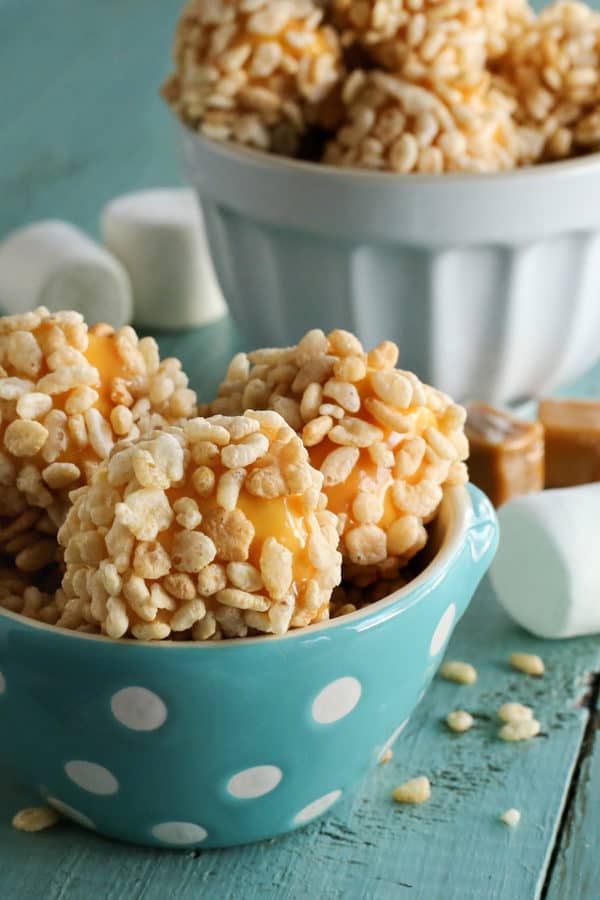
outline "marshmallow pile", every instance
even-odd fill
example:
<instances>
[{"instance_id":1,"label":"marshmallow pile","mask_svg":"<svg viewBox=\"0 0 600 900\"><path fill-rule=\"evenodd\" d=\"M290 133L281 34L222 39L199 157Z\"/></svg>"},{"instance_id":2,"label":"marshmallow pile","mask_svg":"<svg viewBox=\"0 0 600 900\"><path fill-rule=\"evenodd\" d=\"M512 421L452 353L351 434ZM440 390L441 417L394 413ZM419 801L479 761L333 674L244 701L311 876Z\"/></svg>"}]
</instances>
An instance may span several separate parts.
<instances>
[{"instance_id":1,"label":"marshmallow pile","mask_svg":"<svg viewBox=\"0 0 600 900\"><path fill-rule=\"evenodd\" d=\"M38 222L15 231L0 242L0 306L5 313L20 314L42 306L53 312L67 308L82 314L87 322L103 321L118 329L133 319L142 327L172 329L192 327L209 323L223 316L226 309L210 258L201 211L192 191L183 189L145 191L120 197L108 204L102 215L103 247L70 223L52 220Z\"/></svg>"}]
</instances>

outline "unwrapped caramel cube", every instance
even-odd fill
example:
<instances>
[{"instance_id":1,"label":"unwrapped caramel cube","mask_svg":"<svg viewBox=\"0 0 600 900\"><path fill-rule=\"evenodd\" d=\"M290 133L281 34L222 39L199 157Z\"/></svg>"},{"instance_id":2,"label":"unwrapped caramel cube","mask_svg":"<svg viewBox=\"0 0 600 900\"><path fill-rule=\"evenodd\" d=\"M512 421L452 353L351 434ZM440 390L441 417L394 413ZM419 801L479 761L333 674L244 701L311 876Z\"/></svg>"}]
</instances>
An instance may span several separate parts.
<instances>
[{"instance_id":1,"label":"unwrapped caramel cube","mask_svg":"<svg viewBox=\"0 0 600 900\"><path fill-rule=\"evenodd\" d=\"M479 402L475 402L467 406L467 420L465 430L470 444L469 469L471 481L485 492L497 508L512 497L534 491L542 490L544 483L544 433L540 423L521 420L503 411Z\"/></svg>"},{"instance_id":2,"label":"unwrapped caramel cube","mask_svg":"<svg viewBox=\"0 0 600 900\"><path fill-rule=\"evenodd\" d=\"M550 399L540 402L539 417L545 431L546 455L546 488L573 486L600 480L600 401L593 401L562 399Z\"/></svg>"}]
</instances>

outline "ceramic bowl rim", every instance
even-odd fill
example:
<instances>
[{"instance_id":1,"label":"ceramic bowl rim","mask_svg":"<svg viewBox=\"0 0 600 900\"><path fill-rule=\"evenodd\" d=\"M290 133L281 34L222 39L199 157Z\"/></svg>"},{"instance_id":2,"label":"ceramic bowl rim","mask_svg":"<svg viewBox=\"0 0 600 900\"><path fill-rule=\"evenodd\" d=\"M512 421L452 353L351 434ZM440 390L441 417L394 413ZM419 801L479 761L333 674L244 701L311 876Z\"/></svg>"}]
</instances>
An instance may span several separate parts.
<instances>
[{"instance_id":1,"label":"ceramic bowl rim","mask_svg":"<svg viewBox=\"0 0 600 900\"><path fill-rule=\"evenodd\" d=\"M199 642L155 641L141 641L131 638L115 640L104 635L83 633L31 619L21 614L0 607L0 618L17 623L26 629L74 640L93 641L105 647L131 647L176 648L180 650L200 652L207 650L218 652L219 648L239 648L270 643L277 646L283 641L299 641L305 638L315 638L327 632L339 630L348 625L364 628L386 617L394 606L393 612L408 608L428 594L427 586L433 586L441 580L461 550L466 539L474 506L473 496L465 485L448 489L442 502L447 519L439 548L434 557L418 575L406 585L363 609L340 617L289 631L282 635L259 635L249 638Z\"/></svg>"},{"instance_id":2,"label":"ceramic bowl rim","mask_svg":"<svg viewBox=\"0 0 600 900\"><path fill-rule=\"evenodd\" d=\"M247 167L251 164L268 170L271 166L284 171L319 174L330 177L335 180L353 183L376 183L400 189L409 185L442 185L487 184L498 181L507 182L517 182L527 178L552 177L552 173L577 176L600 173L600 152L590 153L579 157L521 166L508 170L493 172L467 172L432 174L384 172L350 167L336 166L318 161L300 160L241 145L231 141L218 141L207 137L191 128L175 116L176 121L184 135L230 162Z\"/></svg>"}]
</instances>

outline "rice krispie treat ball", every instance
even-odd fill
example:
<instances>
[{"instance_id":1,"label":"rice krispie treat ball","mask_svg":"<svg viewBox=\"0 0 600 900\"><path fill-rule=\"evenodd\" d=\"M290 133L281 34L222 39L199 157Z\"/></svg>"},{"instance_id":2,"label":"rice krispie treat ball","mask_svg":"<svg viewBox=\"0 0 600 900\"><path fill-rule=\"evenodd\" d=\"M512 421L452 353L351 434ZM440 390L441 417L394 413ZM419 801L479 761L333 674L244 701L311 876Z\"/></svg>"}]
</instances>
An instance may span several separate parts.
<instances>
[{"instance_id":1,"label":"rice krispie treat ball","mask_svg":"<svg viewBox=\"0 0 600 900\"><path fill-rule=\"evenodd\" d=\"M102 324L89 329L78 312L51 313L43 307L33 312L0 318L0 550L14 558L17 568L32 572L57 560L56 530L63 522L69 504L68 493L90 479L100 460L107 457L114 443L124 438L132 439L146 429L193 415L196 399L176 359L160 361L157 344L151 337L140 340L129 326L116 331Z\"/></svg>"},{"instance_id":2,"label":"rice krispie treat ball","mask_svg":"<svg viewBox=\"0 0 600 900\"><path fill-rule=\"evenodd\" d=\"M174 50L176 70L163 88L165 98L188 125L217 140L231 140L265 150L292 154L306 126L305 111L307 105L319 104L333 88L341 75L341 60L338 39L334 30L321 24L323 12L313 0L194 0L185 9L177 29Z\"/></svg>"},{"instance_id":3,"label":"rice krispie treat ball","mask_svg":"<svg viewBox=\"0 0 600 900\"><path fill-rule=\"evenodd\" d=\"M486 29L481 7L477 0L463 0L459 3L449 3L437 0L332 0L333 17L341 32L344 46L356 42L365 47L374 61L399 76L412 81L450 81L464 73L485 68Z\"/></svg>"},{"instance_id":4,"label":"rice krispie treat ball","mask_svg":"<svg viewBox=\"0 0 600 900\"><path fill-rule=\"evenodd\" d=\"M465 74L483 70L487 60L494 60L505 52L508 44L517 36L534 16L526 0L462 0L458 3L449 3L444 0L332 0L333 18L341 31L343 44L347 46L356 42L366 49L374 60L390 71L409 80L431 83L453 80Z\"/></svg>"},{"instance_id":5,"label":"rice krispie treat ball","mask_svg":"<svg viewBox=\"0 0 600 900\"><path fill-rule=\"evenodd\" d=\"M425 524L433 518L440 504L445 486L463 484L468 477L463 461L469 453L464 431L465 411L440 392L421 383L414 374L397 369L398 347L387 340L366 354L359 340L348 331L336 330L326 336L321 330L309 331L297 346L283 349L266 349L235 356L212 409L231 414L250 408L275 409L302 438L313 466L321 472L329 509L337 516L346 575L366 584L382 573L392 577L427 543Z\"/></svg>"},{"instance_id":6,"label":"rice krispie treat ball","mask_svg":"<svg viewBox=\"0 0 600 900\"><path fill-rule=\"evenodd\" d=\"M600 146L600 15L584 4L576 2L561 2L547 8L511 43L499 69L504 81L504 90L512 92L517 102L515 118L522 127L521 134L524 143L523 162L564 158L576 152L597 150Z\"/></svg>"},{"instance_id":7,"label":"rice krispie treat ball","mask_svg":"<svg viewBox=\"0 0 600 900\"><path fill-rule=\"evenodd\" d=\"M509 114L514 101L489 85L489 74L483 73L473 81L468 80L443 89L443 95L400 79L382 71L355 70L346 80L342 94L346 112L344 122L326 148L324 161L331 164L405 173L415 172L436 174L452 171L488 172L513 168L519 151L516 130Z\"/></svg>"},{"instance_id":8,"label":"rice krispie treat ball","mask_svg":"<svg viewBox=\"0 0 600 900\"><path fill-rule=\"evenodd\" d=\"M56 624L70 628L95 627L114 639L129 636L143 640L159 640L171 637L199 640L246 636L249 631L280 634L328 617L331 592L340 579L341 562L335 516L324 509L323 476L312 468L301 440L276 412L266 411L232 417L192 418L182 429L175 428L116 445L108 461L101 464L91 485L80 489L58 538L65 549L66 573L55 606Z\"/></svg>"}]
</instances>

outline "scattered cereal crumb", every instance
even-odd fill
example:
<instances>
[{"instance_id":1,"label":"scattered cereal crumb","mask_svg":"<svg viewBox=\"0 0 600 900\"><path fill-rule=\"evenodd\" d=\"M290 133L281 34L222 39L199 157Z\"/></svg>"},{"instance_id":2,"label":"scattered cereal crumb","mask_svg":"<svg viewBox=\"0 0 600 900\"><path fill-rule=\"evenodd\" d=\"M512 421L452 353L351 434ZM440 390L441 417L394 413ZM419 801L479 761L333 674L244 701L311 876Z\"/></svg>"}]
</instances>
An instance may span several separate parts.
<instances>
[{"instance_id":1,"label":"scattered cereal crumb","mask_svg":"<svg viewBox=\"0 0 600 900\"><path fill-rule=\"evenodd\" d=\"M459 661L448 661L443 663L440 669L440 673L445 679L464 684L472 684L476 682L477 678L477 671L471 664Z\"/></svg>"},{"instance_id":2,"label":"scattered cereal crumb","mask_svg":"<svg viewBox=\"0 0 600 900\"><path fill-rule=\"evenodd\" d=\"M382 764L386 763L392 760L393 756L393 753L391 749L387 749L381 756L379 762Z\"/></svg>"},{"instance_id":3,"label":"scattered cereal crumb","mask_svg":"<svg viewBox=\"0 0 600 900\"><path fill-rule=\"evenodd\" d=\"M519 721L511 721L502 726L499 731L499 736L502 740L510 742L528 740L538 735L541 727L539 721L532 718Z\"/></svg>"},{"instance_id":4,"label":"scattered cereal crumb","mask_svg":"<svg viewBox=\"0 0 600 900\"><path fill-rule=\"evenodd\" d=\"M506 723L514 723L533 719L533 712L532 708L516 702L507 702L500 706L498 713L499 718Z\"/></svg>"},{"instance_id":5,"label":"scattered cereal crumb","mask_svg":"<svg viewBox=\"0 0 600 900\"><path fill-rule=\"evenodd\" d=\"M511 654L509 661L514 668L526 674L533 676L542 676L545 671L545 666L543 660L538 655L516 652Z\"/></svg>"},{"instance_id":6,"label":"scattered cereal crumb","mask_svg":"<svg viewBox=\"0 0 600 900\"><path fill-rule=\"evenodd\" d=\"M502 822L511 827L515 827L519 824L521 817L521 813L518 809L510 808L501 815L500 818Z\"/></svg>"},{"instance_id":7,"label":"scattered cereal crumb","mask_svg":"<svg viewBox=\"0 0 600 900\"><path fill-rule=\"evenodd\" d=\"M446 721L447 725L452 731L461 733L470 730L474 724L473 716L468 712L464 710L454 710L448 714Z\"/></svg>"},{"instance_id":8,"label":"scattered cereal crumb","mask_svg":"<svg viewBox=\"0 0 600 900\"><path fill-rule=\"evenodd\" d=\"M25 808L16 813L12 820L12 826L17 830L31 833L41 831L54 826L60 821L60 817L56 810L46 806L38 807Z\"/></svg>"},{"instance_id":9,"label":"scattered cereal crumb","mask_svg":"<svg viewBox=\"0 0 600 900\"><path fill-rule=\"evenodd\" d=\"M408 803L419 804L428 800L431 795L431 786L429 780L426 776L418 776L395 788L392 792L392 796L393 800L399 803Z\"/></svg>"}]
</instances>

